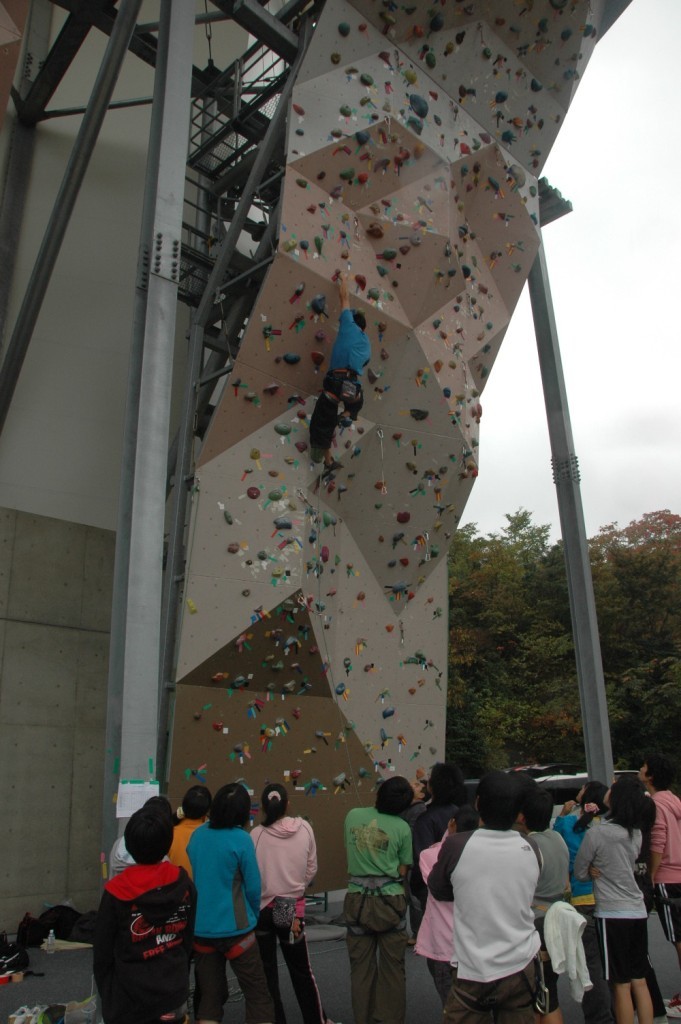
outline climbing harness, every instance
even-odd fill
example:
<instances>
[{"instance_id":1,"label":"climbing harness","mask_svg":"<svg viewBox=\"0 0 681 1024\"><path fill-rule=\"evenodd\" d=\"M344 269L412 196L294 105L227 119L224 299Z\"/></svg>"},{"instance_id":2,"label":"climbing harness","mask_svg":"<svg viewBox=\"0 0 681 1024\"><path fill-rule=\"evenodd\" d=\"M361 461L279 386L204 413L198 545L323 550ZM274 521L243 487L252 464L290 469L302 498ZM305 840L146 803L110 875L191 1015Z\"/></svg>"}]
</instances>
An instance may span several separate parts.
<instances>
[{"instance_id":1,"label":"climbing harness","mask_svg":"<svg viewBox=\"0 0 681 1024\"><path fill-rule=\"evenodd\" d=\"M385 934L391 932L400 932L406 930L406 900L404 912L400 912L389 900L389 896L381 891L387 886L402 882L402 878L395 878L388 876L349 876L349 883L362 887L360 905L354 920L345 919L345 925L351 935L364 935ZM396 916L397 920L392 926L375 930L362 922L362 915L367 905L367 899L379 899Z\"/></svg>"}]
</instances>

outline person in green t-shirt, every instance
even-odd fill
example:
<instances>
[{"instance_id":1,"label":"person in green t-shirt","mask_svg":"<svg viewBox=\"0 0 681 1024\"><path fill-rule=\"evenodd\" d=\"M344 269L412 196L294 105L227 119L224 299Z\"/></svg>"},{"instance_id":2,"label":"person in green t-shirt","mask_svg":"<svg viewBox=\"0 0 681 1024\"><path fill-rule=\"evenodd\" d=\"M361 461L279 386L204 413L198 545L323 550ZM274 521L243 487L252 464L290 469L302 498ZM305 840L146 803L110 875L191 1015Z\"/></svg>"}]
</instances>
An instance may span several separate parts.
<instances>
[{"instance_id":1,"label":"person in green t-shirt","mask_svg":"<svg viewBox=\"0 0 681 1024\"><path fill-rule=\"evenodd\" d=\"M374 808L358 807L349 812L345 821L344 832L349 878L344 910L351 975L351 993L355 1024L372 1024L376 1019L385 1024L403 1024L406 1011L406 979L404 957L407 943L406 920L407 903L403 879L412 861L412 836L408 824L399 816L411 803L413 796L411 784L405 777L395 776L380 784Z\"/></svg>"}]
</instances>

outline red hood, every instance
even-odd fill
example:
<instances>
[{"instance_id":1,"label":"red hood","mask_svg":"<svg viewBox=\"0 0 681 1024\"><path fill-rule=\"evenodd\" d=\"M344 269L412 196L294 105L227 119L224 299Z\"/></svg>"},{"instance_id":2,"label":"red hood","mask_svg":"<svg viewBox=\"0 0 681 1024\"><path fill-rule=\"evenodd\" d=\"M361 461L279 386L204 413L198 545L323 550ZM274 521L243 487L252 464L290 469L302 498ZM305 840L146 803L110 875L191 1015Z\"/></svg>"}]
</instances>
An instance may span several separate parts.
<instances>
[{"instance_id":1,"label":"red hood","mask_svg":"<svg viewBox=\"0 0 681 1024\"><path fill-rule=\"evenodd\" d=\"M150 890L175 883L179 879L180 869L166 860L158 864L150 865L132 865L108 881L105 886L106 891L116 898L125 901L134 900Z\"/></svg>"}]
</instances>

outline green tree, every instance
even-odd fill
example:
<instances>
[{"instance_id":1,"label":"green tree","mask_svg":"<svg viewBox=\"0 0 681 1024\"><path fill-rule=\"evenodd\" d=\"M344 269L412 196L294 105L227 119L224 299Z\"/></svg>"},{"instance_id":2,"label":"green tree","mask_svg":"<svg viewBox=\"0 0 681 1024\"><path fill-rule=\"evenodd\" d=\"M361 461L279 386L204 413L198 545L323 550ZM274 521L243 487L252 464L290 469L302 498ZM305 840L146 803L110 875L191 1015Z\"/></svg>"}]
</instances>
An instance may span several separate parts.
<instances>
[{"instance_id":1,"label":"green tree","mask_svg":"<svg viewBox=\"0 0 681 1024\"><path fill-rule=\"evenodd\" d=\"M678 752L678 724L681 707L681 517L666 510L647 514L620 530L615 523L603 528L591 542L591 555L614 754L618 764L635 768L647 751L662 750L676 761L681 782L681 756Z\"/></svg>"},{"instance_id":2,"label":"green tree","mask_svg":"<svg viewBox=\"0 0 681 1024\"><path fill-rule=\"evenodd\" d=\"M457 761L469 775L514 763L549 760L584 761L580 708L562 544L549 545L549 527L535 525L529 512L522 509L507 517L503 531L480 537L473 523L455 534L449 554L450 637L447 756ZM623 529L612 523L589 541L614 754L618 767L637 767L646 751L661 750L677 760L681 777L681 754L677 754L676 732L681 710L681 518L666 510L647 514Z\"/></svg>"},{"instance_id":3,"label":"green tree","mask_svg":"<svg viewBox=\"0 0 681 1024\"><path fill-rule=\"evenodd\" d=\"M568 612L566 628L566 595L563 570L562 585L555 587L556 557L548 542L549 527L533 525L531 514L523 509L506 517L507 525L500 533L480 538L472 525L455 536L450 552L450 679L447 753L469 772L506 765L510 762L573 758L579 746L581 729L578 716L565 710L574 707L574 662Z\"/></svg>"}]
</instances>

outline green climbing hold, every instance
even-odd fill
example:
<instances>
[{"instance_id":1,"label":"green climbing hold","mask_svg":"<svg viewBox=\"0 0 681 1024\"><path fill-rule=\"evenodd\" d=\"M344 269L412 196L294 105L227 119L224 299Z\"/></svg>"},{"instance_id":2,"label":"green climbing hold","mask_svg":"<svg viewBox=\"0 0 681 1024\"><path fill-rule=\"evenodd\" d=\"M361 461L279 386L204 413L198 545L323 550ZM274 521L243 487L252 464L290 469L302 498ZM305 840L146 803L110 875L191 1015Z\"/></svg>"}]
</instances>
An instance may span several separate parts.
<instances>
[{"instance_id":1,"label":"green climbing hold","mask_svg":"<svg viewBox=\"0 0 681 1024\"><path fill-rule=\"evenodd\" d=\"M409 100L410 106L414 113L420 118L424 118L427 116L429 109L429 103L421 96L415 93L410 95Z\"/></svg>"},{"instance_id":2,"label":"green climbing hold","mask_svg":"<svg viewBox=\"0 0 681 1024\"><path fill-rule=\"evenodd\" d=\"M425 56L425 62L428 67L432 69L436 66L436 58L435 53L430 49Z\"/></svg>"},{"instance_id":3,"label":"green climbing hold","mask_svg":"<svg viewBox=\"0 0 681 1024\"><path fill-rule=\"evenodd\" d=\"M290 424L282 423L277 423L274 428L277 433L282 436L288 436L291 432L291 428Z\"/></svg>"},{"instance_id":4,"label":"green climbing hold","mask_svg":"<svg viewBox=\"0 0 681 1024\"><path fill-rule=\"evenodd\" d=\"M369 86L374 86L374 79L370 74L366 73L362 73L360 76L360 81L362 85Z\"/></svg>"},{"instance_id":5,"label":"green climbing hold","mask_svg":"<svg viewBox=\"0 0 681 1024\"><path fill-rule=\"evenodd\" d=\"M339 175L341 179L346 180L351 180L355 177L355 172L354 168L347 168L342 170Z\"/></svg>"},{"instance_id":6,"label":"green climbing hold","mask_svg":"<svg viewBox=\"0 0 681 1024\"><path fill-rule=\"evenodd\" d=\"M349 117L352 113L351 107L344 103L339 109L342 116Z\"/></svg>"},{"instance_id":7,"label":"green climbing hold","mask_svg":"<svg viewBox=\"0 0 681 1024\"><path fill-rule=\"evenodd\" d=\"M349 36L351 29L350 25L345 22L341 22L338 26L338 30L339 34L343 37Z\"/></svg>"}]
</instances>

